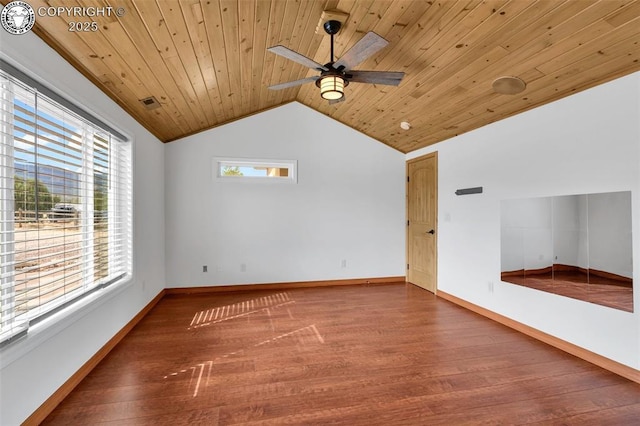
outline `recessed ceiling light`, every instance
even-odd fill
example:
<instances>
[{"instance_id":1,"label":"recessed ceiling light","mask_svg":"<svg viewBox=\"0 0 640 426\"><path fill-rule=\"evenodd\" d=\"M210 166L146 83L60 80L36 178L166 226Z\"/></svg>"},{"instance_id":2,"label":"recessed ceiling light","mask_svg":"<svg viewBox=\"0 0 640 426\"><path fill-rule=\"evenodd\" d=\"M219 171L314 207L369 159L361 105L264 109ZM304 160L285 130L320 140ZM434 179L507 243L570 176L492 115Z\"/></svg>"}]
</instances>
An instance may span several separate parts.
<instances>
[{"instance_id":1,"label":"recessed ceiling light","mask_svg":"<svg viewBox=\"0 0 640 426\"><path fill-rule=\"evenodd\" d=\"M410 123L406 121L402 121L400 124L401 129L405 130L409 130L411 128L411 124Z\"/></svg>"},{"instance_id":2,"label":"recessed ceiling light","mask_svg":"<svg viewBox=\"0 0 640 426\"><path fill-rule=\"evenodd\" d=\"M500 77L493 81L492 85L493 89L496 93L502 94L513 95L520 93L525 90L526 84L523 80L517 77L511 76L504 76Z\"/></svg>"}]
</instances>

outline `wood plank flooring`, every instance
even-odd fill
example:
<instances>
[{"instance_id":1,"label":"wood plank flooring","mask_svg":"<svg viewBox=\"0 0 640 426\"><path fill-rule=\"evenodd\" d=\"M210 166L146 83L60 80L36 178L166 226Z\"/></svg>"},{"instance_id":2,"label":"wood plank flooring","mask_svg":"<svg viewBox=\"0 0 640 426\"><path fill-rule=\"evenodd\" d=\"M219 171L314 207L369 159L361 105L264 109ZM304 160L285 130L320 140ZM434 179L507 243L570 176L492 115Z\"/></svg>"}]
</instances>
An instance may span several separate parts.
<instances>
[{"instance_id":1,"label":"wood plank flooring","mask_svg":"<svg viewBox=\"0 0 640 426\"><path fill-rule=\"evenodd\" d=\"M106 357L43 423L49 425L180 425L283 424L400 425L523 424L637 425L640 421L640 385L595 366L439 298L411 284L394 284L165 296L122 342Z\"/></svg>"}]
</instances>

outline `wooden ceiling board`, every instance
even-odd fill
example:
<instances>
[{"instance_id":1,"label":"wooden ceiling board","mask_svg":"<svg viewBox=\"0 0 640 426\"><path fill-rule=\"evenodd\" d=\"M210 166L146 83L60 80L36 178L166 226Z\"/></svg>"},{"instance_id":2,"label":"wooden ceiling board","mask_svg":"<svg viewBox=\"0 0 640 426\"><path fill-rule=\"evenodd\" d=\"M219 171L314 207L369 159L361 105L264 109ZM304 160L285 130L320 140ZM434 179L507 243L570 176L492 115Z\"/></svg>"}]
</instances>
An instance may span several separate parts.
<instances>
[{"instance_id":1,"label":"wooden ceiling board","mask_svg":"<svg viewBox=\"0 0 640 426\"><path fill-rule=\"evenodd\" d=\"M203 126L213 126L219 121L220 107L219 97L211 97L207 83L196 50L201 50L201 43L195 43L190 34L183 15L183 10L179 5L163 2L157 2L157 9L151 9L158 23L156 28L162 28L162 23L166 24L165 31L161 31L161 37L169 37L174 45L170 49L171 55L167 55L172 66L172 70L177 73L182 73L185 85L184 93L188 93L194 100L193 104L196 108L200 107L202 114L199 118ZM154 25L153 20L147 25Z\"/></svg>"},{"instance_id":2,"label":"wooden ceiling board","mask_svg":"<svg viewBox=\"0 0 640 426\"><path fill-rule=\"evenodd\" d=\"M282 82L277 80L285 63L285 59L271 53L267 52L264 58L264 62L262 66L262 72L266 79L263 79L263 83L261 89L261 105L272 104L276 104L275 97L282 94L269 90L267 87L275 82ZM286 11L288 5L286 1L276 1L272 3L269 20L269 24L266 36L267 43L266 48L276 45L280 43L280 30L284 22L284 18ZM289 66L299 67L301 65L295 64L286 64Z\"/></svg>"},{"instance_id":3,"label":"wooden ceiling board","mask_svg":"<svg viewBox=\"0 0 640 426\"><path fill-rule=\"evenodd\" d=\"M433 122L441 121L445 117L450 118L453 122L463 120L464 115L469 113L469 108L473 105L482 105L483 99L487 99L498 96L502 99L505 97L498 95L494 95L490 90L490 80L481 86L486 88L486 93L481 93L479 98L469 99L469 94L454 87L450 87L445 90L438 99L429 99L432 103L444 107L433 111L430 115L439 114L433 118ZM431 141L436 142L461 133L460 128L456 123L442 123L442 131L434 138L423 132L413 131L417 128L424 127L425 109L421 108L423 104L418 103L415 111L406 111L395 118L397 123L403 119L407 119L415 125L411 132L415 135L414 139L410 141L408 146L400 149L404 151L411 151L413 146L419 146L427 141ZM484 116L480 124L463 126L461 128L468 129L475 128L485 124L485 119L489 122L497 121L489 116L495 112L490 108L481 108L479 113ZM387 126L387 134L372 134L365 130L369 134L378 139L387 139L391 137L398 137L397 127ZM480 74L486 74L478 64L465 64L461 69L475 70ZM443 82L434 80L431 81L422 79L435 88L440 88ZM453 80L459 76L448 72L443 75L452 75L448 80ZM370 121L361 125L366 129L370 126ZM495 63L504 65L509 62L499 61ZM460 102L456 102L456 98L467 98ZM451 115L448 117L444 114L451 109ZM497 72L494 76L502 75L505 72ZM406 98L402 94L398 94L399 99ZM388 111L393 110L393 104L386 110ZM516 110L521 111L529 108L517 108ZM450 58L443 62L447 63L452 62ZM509 66L517 66L517 61L513 65L509 64ZM483 58L489 60L488 56ZM411 83L406 85L411 87ZM412 120L412 116L417 118ZM458 108L454 108L457 104ZM433 132L432 128L429 132Z\"/></svg>"},{"instance_id":4,"label":"wooden ceiling board","mask_svg":"<svg viewBox=\"0 0 640 426\"><path fill-rule=\"evenodd\" d=\"M398 88L389 89L388 87L357 84L352 84L346 90L347 101L334 105L329 105L317 97L317 90L308 86L301 89L301 95L298 99L302 102L325 113L330 115L340 121L345 122L343 114L350 113L352 118L349 125L359 130L363 130L357 125L359 117L364 122L360 114L363 108L383 102L381 98L390 90L398 90ZM372 31L389 37L385 33L401 18L406 11L405 5L401 3L393 3L394 8L390 8L392 2L373 2L368 12L368 16L375 19L361 21L359 26L352 26L356 42L367 32ZM388 46L356 68L358 69L372 69L392 71L407 71L406 66L402 66L398 63L385 62L385 58L394 53ZM337 39L346 38L346 34L339 33ZM380 91L383 95L375 99L374 94ZM406 31L407 26L403 24L398 27ZM397 53L401 51L400 46L395 45ZM422 2L422 6L432 6L426 2ZM410 45L410 40L405 37L406 43ZM405 87L405 80L400 86ZM330 53L327 47L327 58ZM408 74L405 79L409 78Z\"/></svg>"},{"instance_id":5,"label":"wooden ceiling board","mask_svg":"<svg viewBox=\"0 0 640 426\"><path fill-rule=\"evenodd\" d=\"M304 14L297 19L295 31L301 33L303 37L300 37L299 42L294 38L289 42L285 40L281 40L281 44L289 47L296 46L295 51L302 52L306 56L313 55L317 50L323 37L315 33L315 28L318 23L317 17L322 15L322 12L331 6L325 1L308 1L303 3L311 8L311 10L304 10ZM297 67L287 67L289 74L285 72L275 77L278 80L273 83L293 81L314 75L316 73L303 66ZM281 91L282 95L281 102L295 100L300 88L293 88Z\"/></svg>"},{"instance_id":6,"label":"wooden ceiling board","mask_svg":"<svg viewBox=\"0 0 640 426\"><path fill-rule=\"evenodd\" d=\"M229 70L227 66L227 61L222 23L222 16L220 10L220 5L215 2L200 2L200 8L211 54L211 58L213 69L215 73L221 103L222 113L225 122L229 121L240 114L240 111L236 111L232 96L231 83L229 77Z\"/></svg>"},{"instance_id":7,"label":"wooden ceiling board","mask_svg":"<svg viewBox=\"0 0 640 426\"><path fill-rule=\"evenodd\" d=\"M476 2L455 4L440 18L440 22L447 22L444 26L445 30L421 38L411 33L394 46L394 50L380 61L380 69L387 69L395 64L402 64L407 75L399 88L390 88L383 86L377 86L377 93L362 97L353 106L344 104L342 111L345 115L338 111L335 116L342 121L354 120L360 124L356 127L376 139L385 139L380 136L386 134L398 144L404 139L415 137L415 132L397 132L400 121L407 120L413 123L414 117L420 118L432 107L424 108L425 102L417 104L409 101L411 99L422 99L431 105L429 91L439 90L442 78L446 78L453 74L449 72L441 72L441 68L458 59L465 52L459 48L452 50L447 47L453 44L459 45L458 40L476 27L494 12L495 8L505 3L505 1L488 3ZM416 39L427 40L420 48L419 56L404 53L416 48L409 42ZM410 104L417 109L417 114L411 114L407 111L396 111L397 104ZM389 121L385 126L378 126L381 113L386 113ZM367 106L369 102L381 106L373 110ZM450 23L465 21L467 25L454 25ZM452 93L447 90L447 96L451 97ZM427 57L433 61L428 64Z\"/></svg>"},{"instance_id":8,"label":"wooden ceiling board","mask_svg":"<svg viewBox=\"0 0 640 426\"><path fill-rule=\"evenodd\" d=\"M546 103L565 97L567 92L574 93L594 86L637 70L637 61L640 56L637 52L632 57L615 57L615 64L607 63L594 67L590 58L585 59L582 64L573 64L553 74L546 75L529 83L525 94L508 97L494 94L486 109L480 102L486 94L480 93L470 99L477 100L478 105L469 107L468 102L457 106L458 112L468 114L467 118L462 118L454 112L441 120L441 130L430 136L435 142L450 136L449 128L457 126L454 130L480 127L488 121L492 122L513 115L513 111L522 112ZM602 71L609 73L612 66L622 69L619 75L613 74L604 77ZM486 120L486 111L492 114L499 113L492 121ZM571 77L562 85L556 83L557 80L564 77ZM576 85L574 81L585 81L580 85Z\"/></svg>"},{"instance_id":9,"label":"wooden ceiling board","mask_svg":"<svg viewBox=\"0 0 640 426\"><path fill-rule=\"evenodd\" d=\"M162 141L168 142L296 100L399 151L409 152L640 70L640 0L433 0L29 0L34 10L41 6L124 7L125 16L94 16L100 30L93 32L69 32L71 17L38 17L33 31ZM316 84L309 83L279 91L268 90L268 86L313 76L319 73L266 50L270 46L282 45L325 65L330 59L330 36L316 30L323 11L337 11L349 15L335 39L335 54L337 60L371 30L383 37L390 43L354 68L358 70L405 71L405 78L398 87L353 83L345 89L346 101L331 105L320 98ZM506 75L518 76L528 84L524 92L517 95L502 95L492 92L493 79ZM154 95L163 107L148 111L139 100ZM400 121L409 121L412 126L407 132L399 128Z\"/></svg>"},{"instance_id":10,"label":"wooden ceiling board","mask_svg":"<svg viewBox=\"0 0 640 426\"><path fill-rule=\"evenodd\" d=\"M423 40L425 37L419 38L419 35L410 33L406 37L387 50L386 55L380 58L376 58L379 65L379 69L392 70L390 68L395 66L394 70L402 70L408 73L398 89L394 89L394 91L405 90L409 90L413 91L411 84L412 80L417 80L419 75L424 75L429 71L427 61L420 62L421 57L429 49L420 43L418 44L418 52L415 51L416 44L416 40ZM388 89L381 86L382 89L377 99L360 99L358 106L364 106L370 101L376 103L384 98ZM345 103L341 105L342 109L335 115L341 118L341 114L350 113L352 116L357 107L352 109L353 105ZM438 39L437 35L443 35L444 31L440 31L426 37L430 42ZM449 9L451 18L460 17L458 9ZM460 3L461 9L468 10ZM448 17L444 16L440 22ZM435 24L432 28L438 28ZM419 32L419 30L414 30L414 32Z\"/></svg>"},{"instance_id":11,"label":"wooden ceiling board","mask_svg":"<svg viewBox=\"0 0 640 426\"><path fill-rule=\"evenodd\" d=\"M89 35L83 34L81 38L91 44L99 58L95 58L105 71L112 71L119 78L113 81L128 95L125 105L128 112L135 111L135 116L142 116L147 123L149 115L156 124L148 129L157 135L175 135L192 131L196 128L191 122L189 115L184 113L189 109L189 94L184 94L172 76L168 63L161 55L145 27L135 8L129 6L129 20L112 22L107 17L96 17L95 21L100 24L100 30ZM154 95L164 107L148 112L138 100ZM95 2L96 7L104 4Z\"/></svg>"},{"instance_id":12,"label":"wooden ceiling board","mask_svg":"<svg viewBox=\"0 0 640 426\"><path fill-rule=\"evenodd\" d=\"M527 6L531 3L517 1L506 4L494 4L489 10L483 5L472 12L475 17L465 16L466 22L476 22L476 26L468 26L466 34L460 31L446 34L429 46L424 55L432 58L433 62L425 70L406 82L406 88L411 91L408 96L397 95L397 99L386 105L395 122L407 120L413 123L415 132L407 142L411 145L417 144L427 136L422 133L432 134L434 126L445 116L449 109L461 104L464 108L472 104L468 87L463 86L465 81L474 80L474 86L479 86L477 80L483 80L482 88L483 96L494 95L490 90L492 80L505 72L494 74L487 73L486 69L494 64L504 68L505 61L508 51L496 43L509 32L509 23L523 14L529 15ZM451 135L457 134L457 125L445 125ZM457 47L455 51L441 48L453 44ZM466 112L455 110L456 117L461 117ZM424 108L425 103L429 105L438 105L439 108ZM397 136L397 125L390 132ZM413 102L409 99L420 100L424 102ZM400 134L410 136L409 132Z\"/></svg>"},{"instance_id":13,"label":"wooden ceiling board","mask_svg":"<svg viewBox=\"0 0 640 426\"><path fill-rule=\"evenodd\" d=\"M180 2L180 7L193 49L207 92L212 109L212 114L216 115L216 123L225 122L231 119L230 111L226 109L218 82L216 70L214 66L205 20L199 0L189 0ZM187 21L190 25L186 25Z\"/></svg>"},{"instance_id":14,"label":"wooden ceiling board","mask_svg":"<svg viewBox=\"0 0 640 426\"><path fill-rule=\"evenodd\" d=\"M144 67L140 67L136 70L132 69L125 58L131 44L127 43L121 46L116 47L104 36L113 21L105 18L95 18L100 24L100 31L88 33L85 37L74 36L75 33L69 31L69 25L73 19L63 15L59 18L47 18L46 22L51 24L51 31L43 32L36 24L37 34L51 45L85 75L123 107L139 122L144 123L149 113L137 100L147 97L152 89L145 89L145 83L156 81L156 74ZM157 109L152 112L162 121L175 123L177 134L188 131L189 127L184 120L180 121L180 112L174 109ZM76 2L54 2L30 1L33 8L64 5L71 7L81 5ZM166 137L166 133L148 127L151 132L159 137ZM150 86L155 88L155 83ZM117 28L117 22L113 26Z\"/></svg>"},{"instance_id":15,"label":"wooden ceiling board","mask_svg":"<svg viewBox=\"0 0 640 426\"><path fill-rule=\"evenodd\" d=\"M205 90L204 82L197 66L191 44L182 47L181 42L185 35L169 29L167 22L160 9L159 4L153 1L137 2L135 6L141 21L134 24L138 27L146 29L147 33L140 37L151 41L155 46L157 54L151 54L156 57L156 67L151 68L157 73L161 69L163 81L174 82L177 87L177 92L173 102L179 102L183 112L188 114L188 122L192 130L213 125L214 121L207 118L214 115ZM126 39L120 38L120 34L113 33L114 38L119 44L126 45ZM151 46L139 50L141 56L146 55ZM158 96L151 92L146 96ZM173 22L180 23L181 19L177 19ZM161 103L165 99L159 98ZM189 57L189 52L193 58Z\"/></svg>"},{"instance_id":16,"label":"wooden ceiling board","mask_svg":"<svg viewBox=\"0 0 640 426\"><path fill-rule=\"evenodd\" d=\"M253 55L254 31L254 26L256 9L255 5L250 2L239 2L238 7L238 14L241 18L238 23L239 39L238 43L240 62L240 82L247 82L241 86L242 103L241 105L243 114L251 113L252 97L251 83L253 74Z\"/></svg>"},{"instance_id":17,"label":"wooden ceiling board","mask_svg":"<svg viewBox=\"0 0 640 426\"><path fill-rule=\"evenodd\" d=\"M274 43L268 47L275 45L283 45L295 51L301 51L300 41L296 34L296 22L300 9L304 9L309 2L291 1L287 1L287 6L280 26L280 30ZM289 81L290 69L290 61L285 58L276 55L275 65L272 74L272 81L281 79L284 76L286 76L282 82ZM295 96L296 89L288 89L279 91L269 91L269 97L273 103L277 104L292 100Z\"/></svg>"}]
</instances>

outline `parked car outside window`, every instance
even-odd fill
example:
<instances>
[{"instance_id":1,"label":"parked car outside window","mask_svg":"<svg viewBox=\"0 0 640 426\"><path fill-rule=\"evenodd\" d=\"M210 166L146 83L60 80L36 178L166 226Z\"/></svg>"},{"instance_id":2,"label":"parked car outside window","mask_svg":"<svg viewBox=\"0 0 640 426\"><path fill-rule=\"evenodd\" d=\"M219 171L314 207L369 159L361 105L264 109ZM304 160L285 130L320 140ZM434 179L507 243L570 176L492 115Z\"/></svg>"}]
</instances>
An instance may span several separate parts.
<instances>
[{"instance_id":1,"label":"parked car outside window","mask_svg":"<svg viewBox=\"0 0 640 426\"><path fill-rule=\"evenodd\" d=\"M58 203L52 208L51 213L51 220L71 220L77 217L79 210L75 205L69 204Z\"/></svg>"}]
</instances>

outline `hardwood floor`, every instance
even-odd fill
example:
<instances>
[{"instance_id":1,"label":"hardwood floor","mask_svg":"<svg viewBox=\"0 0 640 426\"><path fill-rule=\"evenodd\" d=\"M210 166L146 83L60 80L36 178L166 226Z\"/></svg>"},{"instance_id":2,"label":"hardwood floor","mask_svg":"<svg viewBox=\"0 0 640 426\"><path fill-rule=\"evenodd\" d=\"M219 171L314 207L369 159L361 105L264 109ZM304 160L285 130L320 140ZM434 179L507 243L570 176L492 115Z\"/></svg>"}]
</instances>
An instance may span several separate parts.
<instances>
[{"instance_id":1,"label":"hardwood floor","mask_svg":"<svg viewBox=\"0 0 640 426\"><path fill-rule=\"evenodd\" d=\"M395 284L188 295L167 295L46 419L45 425L163 425L294 424L395 425L523 424L638 425L640 417L640 385L551 347L408 284Z\"/></svg>"}]
</instances>

